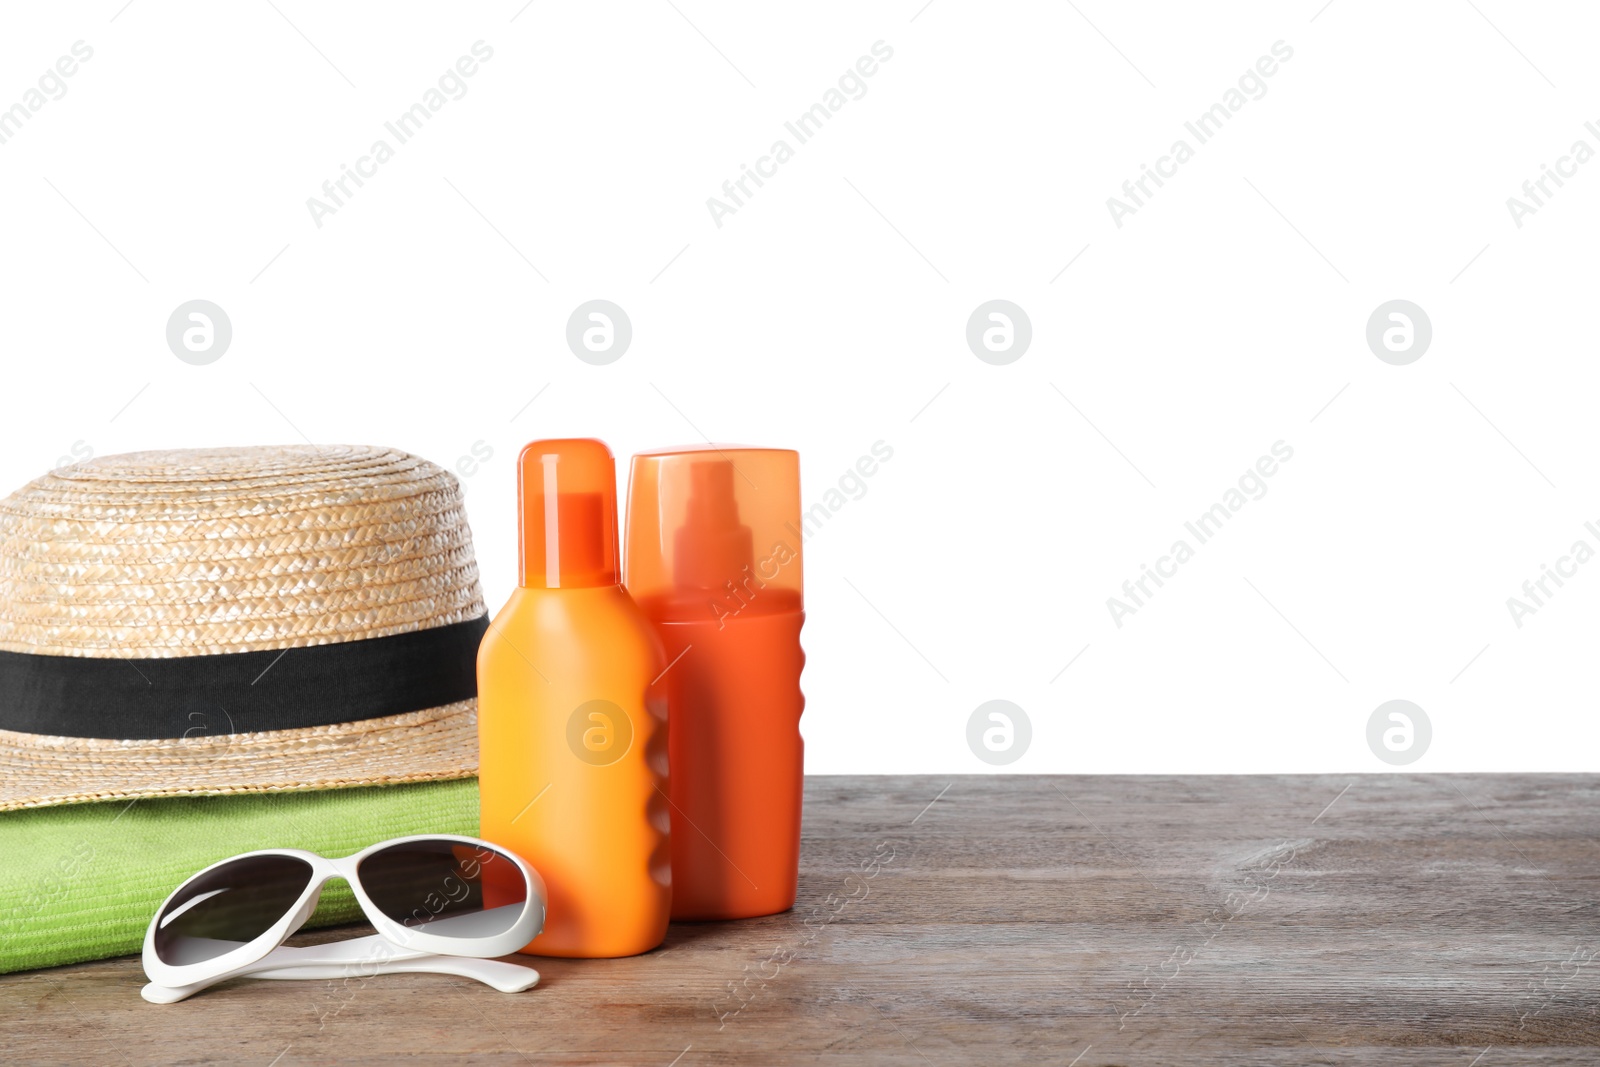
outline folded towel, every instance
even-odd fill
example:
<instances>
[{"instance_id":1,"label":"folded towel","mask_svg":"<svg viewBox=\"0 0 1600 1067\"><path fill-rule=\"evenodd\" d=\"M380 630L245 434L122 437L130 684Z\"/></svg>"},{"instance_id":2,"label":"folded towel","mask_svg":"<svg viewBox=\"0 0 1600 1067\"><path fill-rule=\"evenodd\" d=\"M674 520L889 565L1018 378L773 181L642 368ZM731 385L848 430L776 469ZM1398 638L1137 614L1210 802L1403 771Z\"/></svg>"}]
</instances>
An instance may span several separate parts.
<instances>
[{"instance_id":1,"label":"folded towel","mask_svg":"<svg viewBox=\"0 0 1600 1067\"><path fill-rule=\"evenodd\" d=\"M329 856L344 856L385 838L427 833L478 834L478 796L476 779L296 792L149 799L16 810L0 816L0 973L140 952L153 911L182 880L212 863L239 853L266 848L301 848ZM358 920L361 915L345 882L330 882L308 927Z\"/></svg>"}]
</instances>

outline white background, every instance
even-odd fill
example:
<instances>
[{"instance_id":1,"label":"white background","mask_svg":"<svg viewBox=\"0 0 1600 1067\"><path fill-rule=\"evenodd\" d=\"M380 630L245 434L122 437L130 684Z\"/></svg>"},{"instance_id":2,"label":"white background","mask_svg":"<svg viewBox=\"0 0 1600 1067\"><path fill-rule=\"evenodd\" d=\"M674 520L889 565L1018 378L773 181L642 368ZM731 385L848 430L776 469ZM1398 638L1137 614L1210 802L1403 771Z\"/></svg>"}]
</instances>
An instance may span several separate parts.
<instances>
[{"instance_id":1,"label":"white background","mask_svg":"<svg viewBox=\"0 0 1600 1067\"><path fill-rule=\"evenodd\" d=\"M1034 724L1017 772L1381 771L1364 733L1376 705L1400 697L1426 708L1435 736L1415 770L1593 770L1597 736L1593 656L1600 563L1588 565L1518 629L1505 603L1598 520L1594 291L1600 160L1587 165L1519 229L1505 202L1600 120L1599 17L1584 5L1346 0L1219 5L816 3L779 8L698 0L459 5L107 2L10 8L0 43L0 107L10 107L78 40L95 54L0 150L0 309L4 323L0 485L17 487L74 452L309 441L392 444L452 467L479 442L494 454L463 478L488 600L497 608L514 582L514 458L537 436L599 435L617 452L711 439L799 448L811 504L880 439L894 455L807 545L807 769L818 772L988 771L966 745L966 719L985 700L1014 700ZM1105 604L1280 439L1295 455L1209 544L1119 629ZM495 54L409 144L319 229L305 205L481 39ZM1105 201L1161 154L1280 39L1294 56L1136 215L1115 226ZM715 226L705 201L758 157L880 39L894 56L739 212ZM566 318L590 298L615 300L632 317L633 346L609 367L583 364L564 345ZM194 297L218 302L233 321L232 347L209 367L183 364L165 346L167 316ZM1395 297L1417 302L1433 320L1432 348L1408 367L1379 362L1364 342L1367 316ZM1010 366L981 363L964 342L968 315L991 298L1014 300L1032 318L1032 347Z\"/></svg>"}]
</instances>

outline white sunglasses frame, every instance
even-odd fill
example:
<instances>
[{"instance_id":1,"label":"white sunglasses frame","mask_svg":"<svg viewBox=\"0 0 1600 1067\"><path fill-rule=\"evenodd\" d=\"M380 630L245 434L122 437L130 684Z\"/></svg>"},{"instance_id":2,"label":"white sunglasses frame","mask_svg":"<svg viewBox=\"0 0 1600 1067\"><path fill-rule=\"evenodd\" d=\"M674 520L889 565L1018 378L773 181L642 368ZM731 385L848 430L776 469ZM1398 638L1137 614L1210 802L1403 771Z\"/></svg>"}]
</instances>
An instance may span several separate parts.
<instances>
[{"instance_id":1,"label":"white sunglasses frame","mask_svg":"<svg viewBox=\"0 0 1600 1067\"><path fill-rule=\"evenodd\" d=\"M303 947L278 946L257 962L217 977L183 986L171 987L148 982L141 990L142 999L155 1004L177 1003L211 986L235 977L269 979L362 981L380 974L407 972L445 974L473 979L505 993L521 992L536 985L541 975L532 967L490 959L446 956L403 948L375 935Z\"/></svg>"},{"instance_id":2,"label":"white sunglasses frame","mask_svg":"<svg viewBox=\"0 0 1600 1067\"><path fill-rule=\"evenodd\" d=\"M383 840L345 857L331 858L299 849L264 849L231 856L189 876L164 899L147 928L142 955L143 968L155 987L184 995L232 977L258 972L262 977L278 977L259 964L310 918L327 883L337 877L347 881L362 911L382 940L400 949L385 958L396 964L434 954L453 957L488 958L510 954L528 944L544 927L548 895L542 879L524 860L507 850L480 839L450 834L422 834ZM424 841L447 841L489 850L512 861L524 878L526 892L523 912L507 931L486 937L453 937L427 933L424 929L404 926L383 914L366 894L357 874L360 863L374 853L398 845ZM285 856L306 862L312 873L298 900L267 930L249 942L213 958L191 964L169 964L160 959L155 948L156 931L170 904L191 882L213 870L239 860L259 856ZM362 961L338 953L324 965L357 964ZM468 977L478 977L482 967L469 969ZM372 938L351 939L371 946ZM413 969L390 965L381 970ZM287 960L275 967L295 966Z\"/></svg>"}]
</instances>

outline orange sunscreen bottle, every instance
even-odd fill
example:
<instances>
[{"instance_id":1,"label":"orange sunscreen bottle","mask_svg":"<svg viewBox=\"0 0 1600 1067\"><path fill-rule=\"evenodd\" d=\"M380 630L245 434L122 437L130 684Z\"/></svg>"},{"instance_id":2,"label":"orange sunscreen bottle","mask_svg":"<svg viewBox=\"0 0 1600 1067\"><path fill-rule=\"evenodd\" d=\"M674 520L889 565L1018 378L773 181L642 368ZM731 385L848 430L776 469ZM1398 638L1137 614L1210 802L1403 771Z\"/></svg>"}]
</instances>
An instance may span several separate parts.
<instances>
[{"instance_id":1,"label":"orange sunscreen bottle","mask_svg":"<svg viewBox=\"0 0 1600 1067\"><path fill-rule=\"evenodd\" d=\"M478 654L481 836L520 855L542 875L548 890L548 918L542 933L520 951L531 954L570 957L617 957L643 953L664 939L671 899L665 703L647 694L665 666L658 639L634 601L619 583L615 467L610 449L596 439L539 440L524 447L518 460L520 585L491 623Z\"/></svg>"},{"instance_id":2,"label":"orange sunscreen bottle","mask_svg":"<svg viewBox=\"0 0 1600 1067\"><path fill-rule=\"evenodd\" d=\"M709 447L644 453L632 459L625 582L661 636L668 666L662 678L670 719L673 918L686 920L732 919L777 913L793 907L797 886L803 783L803 743L800 735L803 608L798 454L791 450Z\"/></svg>"}]
</instances>

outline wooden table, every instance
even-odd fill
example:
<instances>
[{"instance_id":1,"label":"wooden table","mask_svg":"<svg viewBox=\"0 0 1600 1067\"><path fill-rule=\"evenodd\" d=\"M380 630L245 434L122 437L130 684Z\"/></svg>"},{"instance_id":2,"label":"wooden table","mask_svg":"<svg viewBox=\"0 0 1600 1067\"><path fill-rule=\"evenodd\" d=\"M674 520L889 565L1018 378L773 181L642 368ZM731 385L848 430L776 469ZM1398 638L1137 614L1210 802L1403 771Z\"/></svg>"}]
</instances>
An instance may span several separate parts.
<instances>
[{"instance_id":1,"label":"wooden table","mask_svg":"<svg viewBox=\"0 0 1600 1067\"><path fill-rule=\"evenodd\" d=\"M809 780L799 906L790 914L739 923L674 925L662 950L624 961L535 961L544 978L535 990L512 996L445 976L395 975L339 983L236 981L175 1007L147 1006L137 995L143 976L135 957L0 978L0 1043L6 1063L246 1063L419 1062L680 1064L736 1063L959 1064L1455 1064L1461 1067L1600 1062L1600 775L1384 775L1345 777L834 777ZM351 935L349 929L301 936L306 941Z\"/></svg>"}]
</instances>

